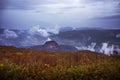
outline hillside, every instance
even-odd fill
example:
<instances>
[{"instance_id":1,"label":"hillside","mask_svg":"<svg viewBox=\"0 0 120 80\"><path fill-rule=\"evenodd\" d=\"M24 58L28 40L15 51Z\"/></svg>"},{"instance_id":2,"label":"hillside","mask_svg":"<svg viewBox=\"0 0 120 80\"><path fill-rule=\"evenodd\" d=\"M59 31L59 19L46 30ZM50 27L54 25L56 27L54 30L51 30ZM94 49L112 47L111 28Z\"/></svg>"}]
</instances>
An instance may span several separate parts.
<instances>
[{"instance_id":1,"label":"hillside","mask_svg":"<svg viewBox=\"0 0 120 80\"><path fill-rule=\"evenodd\" d=\"M29 47L29 48L37 50L46 50L52 52L66 52L70 51L73 52L78 51L77 48L73 47L75 46L67 45L63 45L59 44L55 41L50 40L52 41L47 41L42 45L33 46Z\"/></svg>"},{"instance_id":2,"label":"hillside","mask_svg":"<svg viewBox=\"0 0 120 80\"><path fill-rule=\"evenodd\" d=\"M59 38L73 40L80 41L80 42L84 41L86 44L87 45L91 43L91 42L95 42L99 44L103 42L108 42L112 44L119 45L120 45L120 41L119 43L120 39L119 37L116 37L116 35L120 33L120 30L119 29L103 30L105 29L96 30L92 29L94 30L74 30L62 32L61 32L56 36L59 36Z\"/></svg>"},{"instance_id":3,"label":"hillside","mask_svg":"<svg viewBox=\"0 0 120 80\"><path fill-rule=\"evenodd\" d=\"M42 51L30 49L17 48L10 46L0 46L0 80L119 80L120 78L120 57L118 56L107 56L101 53L97 53L89 51L68 52L54 52Z\"/></svg>"}]
</instances>

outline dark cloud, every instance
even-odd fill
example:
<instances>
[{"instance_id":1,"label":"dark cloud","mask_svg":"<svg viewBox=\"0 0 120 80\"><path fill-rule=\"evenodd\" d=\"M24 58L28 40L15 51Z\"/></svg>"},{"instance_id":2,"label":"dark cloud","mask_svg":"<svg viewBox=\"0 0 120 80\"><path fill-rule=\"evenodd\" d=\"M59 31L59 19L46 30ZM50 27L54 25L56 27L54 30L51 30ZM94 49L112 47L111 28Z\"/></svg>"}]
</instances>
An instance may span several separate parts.
<instances>
[{"instance_id":1,"label":"dark cloud","mask_svg":"<svg viewBox=\"0 0 120 80\"><path fill-rule=\"evenodd\" d=\"M95 2L106 1L120 1L118 0L85 0L83 1L91 2Z\"/></svg>"},{"instance_id":2,"label":"dark cloud","mask_svg":"<svg viewBox=\"0 0 120 80\"><path fill-rule=\"evenodd\" d=\"M109 19L115 21L110 21L120 25L118 21L117 23L115 22L120 20L120 0L79 0L81 1L77 0L33 0L0 0L0 28L1 26L10 27L22 26L26 27L35 25L40 24L42 24L38 21L42 21L56 25L57 24L61 26L76 26L83 25L81 26L103 25L98 21L101 20L105 20L102 22L107 22L109 23ZM94 21L92 22L91 20L96 20L95 24ZM28 11L29 9L30 11L30 12ZM6 9L8 10L3 10ZM14 10L9 10L12 9ZM20 28L22 27L18 27Z\"/></svg>"},{"instance_id":3,"label":"dark cloud","mask_svg":"<svg viewBox=\"0 0 120 80\"><path fill-rule=\"evenodd\" d=\"M6 8L7 5L6 0L0 0L0 9L2 9Z\"/></svg>"},{"instance_id":4,"label":"dark cloud","mask_svg":"<svg viewBox=\"0 0 120 80\"><path fill-rule=\"evenodd\" d=\"M35 1L31 0L16 0L18 1L14 0L0 0L0 9L28 9L32 8L32 6L40 4L48 3L51 1L49 0L43 0L45 1L41 0L33 0Z\"/></svg>"},{"instance_id":5,"label":"dark cloud","mask_svg":"<svg viewBox=\"0 0 120 80\"><path fill-rule=\"evenodd\" d=\"M19 1L11 0L1 0L0 3L0 9L9 9L14 8L12 9L18 8L22 8L24 6L25 8L24 3L22 3L18 0ZM19 5L22 4L21 5L22 6Z\"/></svg>"},{"instance_id":6,"label":"dark cloud","mask_svg":"<svg viewBox=\"0 0 120 80\"><path fill-rule=\"evenodd\" d=\"M31 4L28 0L23 1L25 0L16 0L18 1L14 0L1 0L0 3L0 9L28 9L32 8L31 6L32 2Z\"/></svg>"},{"instance_id":7,"label":"dark cloud","mask_svg":"<svg viewBox=\"0 0 120 80\"><path fill-rule=\"evenodd\" d=\"M30 9L35 5L45 4L52 3L58 3L63 1L64 3L64 1L67 2L67 0L60 0L62 1L54 0L33 0L35 1L31 0L16 0L18 1L14 0L0 0L0 9ZM91 3L102 2L111 2L109 1L114 2L116 1L119 2L118 5L120 5L120 2L119 0L81 0L84 2L87 4L87 3ZM70 0L68 0L68 1L69 1Z\"/></svg>"},{"instance_id":8,"label":"dark cloud","mask_svg":"<svg viewBox=\"0 0 120 80\"><path fill-rule=\"evenodd\" d=\"M120 14L118 15L114 15L102 17L96 18L99 19L119 19L120 21Z\"/></svg>"}]
</instances>

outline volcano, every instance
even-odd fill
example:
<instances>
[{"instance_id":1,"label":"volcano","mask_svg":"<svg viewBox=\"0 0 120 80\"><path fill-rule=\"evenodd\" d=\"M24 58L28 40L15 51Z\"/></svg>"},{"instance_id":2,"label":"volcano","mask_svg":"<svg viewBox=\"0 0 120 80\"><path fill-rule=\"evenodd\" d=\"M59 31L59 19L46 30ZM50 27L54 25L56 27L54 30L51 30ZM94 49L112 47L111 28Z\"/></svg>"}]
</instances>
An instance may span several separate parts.
<instances>
[{"instance_id":1,"label":"volcano","mask_svg":"<svg viewBox=\"0 0 120 80\"><path fill-rule=\"evenodd\" d=\"M31 46L30 48L37 50L46 50L52 52L65 52L70 51L74 52L77 51L77 47L76 49L74 46L62 44L63 45L59 45L56 41L52 40L50 41L45 42L43 45L41 45Z\"/></svg>"}]
</instances>

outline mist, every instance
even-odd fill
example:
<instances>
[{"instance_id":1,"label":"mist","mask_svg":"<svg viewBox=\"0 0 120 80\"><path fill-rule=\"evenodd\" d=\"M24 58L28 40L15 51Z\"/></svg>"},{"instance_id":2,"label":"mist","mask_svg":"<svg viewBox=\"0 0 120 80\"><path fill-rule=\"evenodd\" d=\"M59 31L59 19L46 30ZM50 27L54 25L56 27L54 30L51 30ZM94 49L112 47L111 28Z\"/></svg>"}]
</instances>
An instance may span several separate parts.
<instances>
[{"instance_id":1,"label":"mist","mask_svg":"<svg viewBox=\"0 0 120 80\"><path fill-rule=\"evenodd\" d=\"M58 44L63 45L61 44L68 45L68 44L75 47L79 50L89 50L94 52L103 53L107 55L114 54L114 51L117 51L120 55L120 46L119 39L120 41L119 33L120 35L120 30L114 29L107 30L105 29L98 30L96 29L84 29L86 30L79 28L81 29L75 28L59 28L56 26L53 27L55 28L44 28L39 25L35 25L37 26L32 26L32 27L26 30L8 29L1 29L0 40L0 45L13 46L26 48L32 46L38 45L42 45L47 41L55 40Z\"/></svg>"}]
</instances>

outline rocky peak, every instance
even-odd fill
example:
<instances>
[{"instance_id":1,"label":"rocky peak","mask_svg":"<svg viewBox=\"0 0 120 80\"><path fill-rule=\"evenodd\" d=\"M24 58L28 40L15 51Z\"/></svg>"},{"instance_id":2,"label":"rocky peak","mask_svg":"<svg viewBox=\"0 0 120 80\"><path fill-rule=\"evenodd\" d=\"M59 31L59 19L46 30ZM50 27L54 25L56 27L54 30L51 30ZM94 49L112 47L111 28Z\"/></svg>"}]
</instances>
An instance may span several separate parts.
<instances>
[{"instance_id":1,"label":"rocky peak","mask_svg":"<svg viewBox=\"0 0 120 80\"><path fill-rule=\"evenodd\" d=\"M56 41L47 41L47 43L46 41L44 45L47 46L56 46L57 48L58 44Z\"/></svg>"},{"instance_id":2,"label":"rocky peak","mask_svg":"<svg viewBox=\"0 0 120 80\"><path fill-rule=\"evenodd\" d=\"M47 41L47 43L46 41L44 45L46 48L47 49L50 51L54 51L55 50L56 51L59 45L58 44L56 41Z\"/></svg>"},{"instance_id":3,"label":"rocky peak","mask_svg":"<svg viewBox=\"0 0 120 80\"><path fill-rule=\"evenodd\" d=\"M77 50L74 46L66 45L59 45L56 41L52 40L51 41L47 41L42 45L35 46L31 47L31 48L39 50L45 50L53 52L60 51L58 52L71 51L77 51Z\"/></svg>"}]
</instances>

